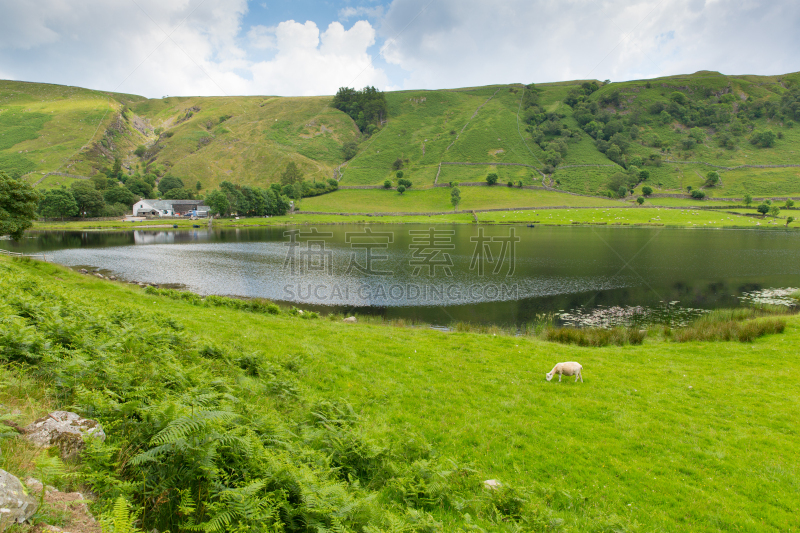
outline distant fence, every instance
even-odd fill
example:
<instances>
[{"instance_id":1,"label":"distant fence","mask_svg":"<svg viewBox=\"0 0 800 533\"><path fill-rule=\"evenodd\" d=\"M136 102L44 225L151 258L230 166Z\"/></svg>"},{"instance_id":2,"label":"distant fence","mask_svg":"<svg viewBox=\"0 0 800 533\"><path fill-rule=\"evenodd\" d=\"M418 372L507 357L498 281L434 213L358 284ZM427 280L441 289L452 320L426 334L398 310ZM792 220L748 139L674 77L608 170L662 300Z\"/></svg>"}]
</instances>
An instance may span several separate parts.
<instances>
[{"instance_id":1,"label":"distant fence","mask_svg":"<svg viewBox=\"0 0 800 533\"><path fill-rule=\"evenodd\" d=\"M41 257L46 262L46 257L44 253L38 254L25 254L11 251L3 249L0 249L0 255L12 257Z\"/></svg>"},{"instance_id":2,"label":"distant fence","mask_svg":"<svg viewBox=\"0 0 800 533\"><path fill-rule=\"evenodd\" d=\"M732 167L727 167L699 161L684 161L664 160L665 163L678 164L697 164L704 165L725 170L733 170L745 168L800 168L800 164L765 165L740 165Z\"/></svg>"},{"instance_id":3,"label":"distant fence","mask_svg":"<svg viewBox=\"0 0 800 533\"><path fill-rule=\"evenodd\" d=\"M75 222L79 221L86 222L117 221L122 221L124 216L116 216L114 217L95 217L91 218L71 217L65 217L62 219L61 217L49 218L42 218L44 217L38 219L39 222Z\"/></svg>"}]
</instances>

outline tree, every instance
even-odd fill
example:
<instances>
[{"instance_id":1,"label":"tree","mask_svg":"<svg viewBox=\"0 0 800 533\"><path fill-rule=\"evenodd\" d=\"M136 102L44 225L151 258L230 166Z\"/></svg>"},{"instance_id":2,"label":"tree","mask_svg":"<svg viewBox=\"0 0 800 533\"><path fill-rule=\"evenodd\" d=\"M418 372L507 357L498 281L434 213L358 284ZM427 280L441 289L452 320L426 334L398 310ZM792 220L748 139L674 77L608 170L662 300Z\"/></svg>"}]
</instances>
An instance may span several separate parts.
<instances>
[{"instance_id":1,"label":"tree","mask_svg":"<svg viewBox=\"0 0 800 533\"><path fill-rule=\"evenodd\" d=\"M714 186L719 182L720 178L719 173L716 171L711 171L707 173L706 178L706 186L712 187Z\"/></svg>"},{"instance_id":2,"label":"tree","mask_svg":"<svg viewBox=\"0 0 800 533\"><path fill-rule=\"evenodd\" d=\"M706 131L699 127L695 127L690 130L688 136L694 139L697 144L702 144L706 137Z\"/></svg>"},{"instance_id":3,"label":"tree","mask_svg":"<svg viewBox=\"0 0 800 533\"><path fill-rule=\"evenodd\" d=\"M332 106L346 113L351 117L362 132L370 134L377 130L377 126L388 116L388 106L384 93L369 85L359 92L353 88L341 87L334 97Z\"/></svg>"},{"instance_id":4,"label":"tree","mask_svg":"<svg viewBox=\"0 0 800 533\"><path fill-rule=\"evenodd\" d=\"M451 203L453 206L455 211L461 200L460 191L458 187L453 187L451 191Z\"/></svg>"},{"instance_id":5,"label":"tree","mask_svg":"<svg viewBox=\"0 0 800 533\"><path fill-rule=\"evenodd\" d=\"M687 98L685 94L681 92L677 91L676 91L670 94L670 100L680 105L685 105L687 102Z\"/></svg>"},{"instance_id":6,"label":"tree","mask_svg":"<svg viewBox=\"0 0 800 533\"><path fill-rule=\"evenodd\" d=\"M637 202L640 206L641 205L645 202L645 199L641 196L637 198Z\"/></svg>"},{"instance_id":7,"label":"tree","mask_svg":"<svg viewBox=\"0 0 800 533\"><path fill-rule=\"evenodd\" d=\"M544 159L545 163L554 167L557 167L561 162L562 157L560 153L554 150L547 150L544 155Z\"/></svg>"},{"instance_id":8,"label":"tree","mask_svg":"<svg viewBox=\"0 0 800 533\"><path fill-rule=\"evenodd\" d=\"M180 189L184 188L184 183L180 178L172 176L166 176L162 178L158 184L158 190L163 194L170 190L175 189Z\"/></svg>"},{"instance_id":9,"label":"tree","mask_svg":"<svg viewBox=\"0 0 800 533\"><path fill-rule=\"evenodd\" d=\"M403 161L399 156L392 164L392 168L396 171L400 170L403 166Z\"/></svg>"},{"instance_id":10,"label":"tree","mask_svg":"<svg viewBox=\"0 0 800 533\"><path fill-rule=\"evenodd\" d=\"M342 155L345 161L349 161L351 159L356 155L358 150L358 146L356 142L352 141L348 141L343 144L342 149Z\"/></svg>"},{"instance_id":11,"label":"tree","mask_svg":"<svg viewBox=\"0 0 800 533\"><path fill-rule=\"evenodd\" d=\"M771 205L769 212L773 217L777 217L778 216L780 212L780 208L778 206L774 205L772 207Z\"/></svg>"},{"instance_id":12,"label":"tree","mask_svg":"<svg viewBox=\"0 0 800 533\"><path fill-rule=\"evenodd\" d=\"M47 190L39 203L39 213L46 218L61 218L75 216L78 214L78 206L72 193L65 188Z\"/></svg>"},{"instance_id":13,"label":"tree","mask_svg":"<svg viewBox=\"0 0 800 533\"><path fill-rule=\"evenodd\" d=\"M762 203L757 207L757 211L763 215L765 216L769 212L770 208L766 203Z\"/></svg>"},{"instance_id":14,"label":"tree","mask_svg":"<svg viewBox=\"0 0 800 533\"><path fill-rule=\"evenodd\" d=\"M0 236L10 235L15 240L21 239L25 230L31 227L36 216L36 209L41 196L27 183L13 179L4 172L0 170Z\"/></svg>"},{"instance_id":15,"label":"tree","mask_svg":"<svg viewBox=\"0 0 800 533\"><path fill-rule=\"evenodd\" d=\"M91 184L84 181L76 181L71 184L72 193L78 206L80 214L84 216L99 216L105 206L105 201L101 192L95 189Z\"/></svg>"},{"instance_id":16,"label":"tree","mask_svg":"<svg viewBox=\"0 0 800 533\"><path fill-rule=\"evenodd\" d=\"M498 175L495 173L491 173L487 175L486 181L489 186L496 184L498 180Z\"/></svg>"},{"instance_id":17,"label":"tree","mask_svg":"<svg viewBox=\"0 0 800 533\"><path fill-rule=\"evenodd\" d=\"M645 181L649 179L650 175L649 171L647 170L640 170L638 174L638 177L640 181Z\"/></svg>"},{"instance_id":18,"label":"tree","mask_svg":"<svg viewBox=\"0 0 800 533\"><path fill-rule=\"evenodd\" d=\"M644 186L642 189L642 192L644 196L649 196L653 193L653 189L652 188L648 186Z\"/></svg>"},{"instance_id":19,"label":"tree","mask_svg":"<svg viewBox=\"0 0 800 533\"><path fill-rule=\"evenodd\" d=\"M397 171L396 173L396 177L399 179L403 178L404 174L403 171Z\"/></svg>"},{"instance_id":20,"label":"tree","mask_svg":"<svg viewBox=\"0 0 800 533\"><path fill-rule=\"evenodd\" d=\"M752 135L750 139L750 143L763 148L769 147L773 146L776 138L776 134L771 130L765 130L763 131L755 131Z\"/></svg>"},{"instance_id":21,"label":"tree","mask_svg":"<svg viewBox=\"0 0 800 533\"><path fill-rule=\"evenodd\" d=\"M230 206L227 195L221 191L215 190L210 193L206 196L205 203L209 206L212 215L218 214L223 215L227 214Z\"/></svg>"},{"instance_id":22,"label":"tree","mask_svg":"<svg viewBox=\"0 0 800 533\"><path fill-rule=\"evenodd\" d=\"M184 188L174 188L166 191L163 195L163 199L188 200L194 199L195 196L194 191Z\"/></svg>"},{"instance_id":23,"label":"tree","mask_svg":"<svg viewBox=\"0 0 800 533\"><path fill-rule=\"evenodd\" d=\"M752 203L753 200L751 195L748 193L747 192L744 196L743 200L745 204L745 205L749 207Z\"/></svg>"},{"instance_id":24,"label":"tree","mask_svg":"<svg viewBox=\"0 0 800 533\"><path fill-rule=\"evenodd\" d=\"M623 198L627 196L627 188L624 186L620 186L617 192L618 196L621 198Z\"/></svg>"},{"instance_id":25,"label":"tree","mask_svg":"<svg viewBox=\"0 0 800 533\"><path fill-rule=\"evenodd\" d=\"M121 165L121 161L119 158L115 158L112 170L112 177L119 180L122 175Z\"/></svg>"},{"instance_id":26,"label":"tree","mask_svg":"<svg viewBox=\"0 0 800 533\"><path fill-rule=\"evenodd\" d=\"M392 186L392 182L389 180L385 180L383 185L385 189L390 189Z\"/></svg>"},{"instance_id":27,"label":"tree","mask_svg":"<svg viewBox=\"0 0 800 533\"><path fill-rule=\"evenodd\" d=\"M398 180L398 185L402 185L407 189L411 188L412 186L412 182L408 179L403 178Z\"/></svg>"},{"instance_id":28,"label":"tree","mask_svg":"<svg viewBox=\"0 0 800 533\"><path fill-rule=\"evenodd\" d=\"M401 185L400 184L397 188L397 191L401 194L403 194L404 193L406 189L405 186Z\"/></svg>"},{"instance_id":29,"label":"tree","mask_svg":"<svg viewBox=\"0 0 800 533\"><path fill-rule=\"evenodd\" d=\"M99 175L91 176L90 180L96 189L103 191L116 184L115 182L109 182L108 178L103 175L97 174Z\"/></svg>"},{"instance_id":30,"label":"tree","mask_svg":"<svg viewBox=\"0 0 800 533\"><path fill-rule=\"evenodd\" d=\"M788 228L788 225L792 223L795 220L794 217L790 216L788 217L787 218L786 225Z\"/></svg>"},{"instance_id":31,"label":"tree","mask_svg":"<svg viewBox=\"0 0 800 533\"><path fill-rule=\"evenodd\" d=\"M200 181L197 181L195 187L198 192L202 189L202 185Z\"/></svg>"},{"instance_id":32,"label":"tree","mask_svg":"<svg viewBox=\"0 0 800 533\"><path fill-rule=\"evenodd\" d=\"M622 151L618 145L613 144L606 150L606 156L612 161L616 163L620 164L622 159Z\"/></svg>"},{"instance_id":33,"label":"tree","mask_svg":"<svg viewBox=\"0 0 800 533\"><path fill-rule=\"evenodd\" d=\"M151 196L153 191L151 186L146 182L140 179L136 179L130 180L126 181L125 187L129 189L132 193L139 196L143 198L147 198Z\"/></svg>"},{"instance_id":34,"label":"tree","mask_svg":"<svg viewBox=\"0 0 800 533\"><path fill-rule=\"evenodd\" d=\"M282 185L289 185L303 181L303 174L298 168L295 162L289 162L286 168L282 174L280 180Z\"/></svg>"},{"instance_id":35,"label":"tree","mask_svg":"<svg viewBox=\"0 0 800 533\"><path fill-rule=\"evenodd\" d=\"M115 186L105 191L104 198L107 204L124 204L130 207L137 201L138 197L126 187Z\"/></svg>"},{"instance_id":36,"label":"tree","mask_svg":"<svg viewBox=\"0 0 800 533\"><path fill-rule=\"evenodd\" d=\"M691 196L692 198L702 200L707 195L701 190L695 190L691 192Z\"/></svg>"},{"instance_id":37,"label":"tree","mask_svg":"<svg viewBox=\"0 0 800 533\"><path fill-rule=\"evenodd\" d=\"M144 156L146 152L146 148L144 145L140 145L135 149L134 153L137 157L141 157L140 158Z\"/></svg>"},{"instance_id":38,"label":"tree","mask_svg":"<svg viewBox=\"0 0 800 533\"><path fill-rule=\"evenodd\" d=\"M735 149L736 145L735 138L728 132L722 132L718 137L718 144L722 147L731 150Z\"/></svg>"},{"instance_id":39,"label":"tree","mask_svg":"<svg viewBox=\"0 0 800 533\"><path fill-rule=\"evenodd\" d=\"M785 205L785 208L791 208L794 206L794 202L791 198L787 198Z\"/></svg>"}]
</instances>

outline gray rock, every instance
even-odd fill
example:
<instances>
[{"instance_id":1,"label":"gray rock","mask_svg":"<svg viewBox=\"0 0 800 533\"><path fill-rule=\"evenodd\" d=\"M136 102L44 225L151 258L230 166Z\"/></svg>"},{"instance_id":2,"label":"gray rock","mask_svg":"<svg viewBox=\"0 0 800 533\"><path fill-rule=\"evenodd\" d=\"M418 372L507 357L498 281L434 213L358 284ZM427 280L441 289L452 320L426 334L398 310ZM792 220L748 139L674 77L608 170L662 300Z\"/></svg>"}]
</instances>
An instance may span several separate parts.
<instances>
[{"instance_id":1,"label":"gray rock","mask_svg":"<svg viewBox=\"0 0 800 533\"><path fill-rule=\"evenodd\" d=\"M103 275L99 273L95 273L94 275L102 279L105 277Z\"/></svg>"},{"instance_id":2,"label":"gray rock","mask_svg":"<svg viewBox=\"0 0 800 533\"><path fill-rule=\"evenodd\" d=\"M494 479L489 479L491 480L485 480L484 483L484 488L490 490L494 490L499 489L502 485L499 481Z\"/></svg>"},{"instance_id":3,"label":"gray rock","mask_svg":"<svg viewBox=\"0 0 800 533\"><path fill-rule=\"evenodd\" d=\"M85 446L84 437L88 436L105 440L106 436L97 420L85 419L74 413L63 411L54 411L47 416L36 420L25 428L25 437L35 444L42 447L58 446L64 460L76 459Z\"/></svg>"},{"instance_id":4,"label":"gray rock","mask_svg":"<svg viewBox=\"0 0 800 533\"><path fill-rule=\"evenodd\" d=\"M80 269L80 273L87 274L88 274L88 270L86 269Z\"/></svg>"},{"instance_id":5,"label":"gray rock","mask_svg":"<svg viewBox=\"0 0 800 533\"><path fill-rule=\"evenodd\" d=\"M22 484L19 479L4 470L0 470L0 531L5 530L9 526L15 523L23 523L36 512L38 506L37 501L26 493Z\"/></svg>"},{"instance_id":6,"label":"gray rock","mask_svg":"<svg viewBox=\"0 0 800 533\"><path fill-rule=\"evenodd\" d=\"M32 491L36 493L40 493L43 488L43 484L37 478L28 477L25 481L25 485ZM56 488L50 485L48 485L46 489L48 493L51 492L57 492Z\"/></svg>"},{"instance_id":7,"label":"gray rock","mask_svg":"<svg viewBox=\"0 0 800 533\"><path fill-rule=\"evenodd\" d=\"M351 317L344 318L343 321L345 323L357 323L357 320L355 316L349 316Z\"/></svg>"}]
</instances>

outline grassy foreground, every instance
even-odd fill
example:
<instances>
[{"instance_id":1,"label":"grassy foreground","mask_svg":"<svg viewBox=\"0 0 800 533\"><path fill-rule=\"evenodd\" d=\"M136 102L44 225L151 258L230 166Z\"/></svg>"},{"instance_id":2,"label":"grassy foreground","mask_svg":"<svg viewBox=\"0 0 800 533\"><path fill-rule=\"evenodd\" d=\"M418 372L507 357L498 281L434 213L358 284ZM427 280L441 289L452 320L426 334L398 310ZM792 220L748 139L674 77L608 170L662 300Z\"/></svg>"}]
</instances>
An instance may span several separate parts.
<instances>
[{"instance_id":1,"label":"grassy foreground","mask_svg":"<svg viewBox=\"0 0 800 533\"><path fill-rule=\"evenodd\" d=\"M79 478L104 497L97 509L109 509L109 500L121 494L142 509L146 527L182 531L197 523L202 530L305 531L337 528L347 531L454 531L480 528L493 531L790 531L799 526L795 503L800 499L797 462L800 385L800 318L788 316L786 332L749 342L674 343L647 338L642 346L586 348L549 343L530 338L360 324L198 305L147 294L138 288L79 275L57 265L0 259L0 361L0 403L22 411L23 424L53 408L70 408L101 420L109 437L104 446L90 446ZM584 364L584 383L546 382L543 375L556 361L576 360ZM21 475L32 469L32 457L4 441L1 467ZM498 492L481 488L483 479L498 479L505 487Z\"/></svg>"}]
</instances>

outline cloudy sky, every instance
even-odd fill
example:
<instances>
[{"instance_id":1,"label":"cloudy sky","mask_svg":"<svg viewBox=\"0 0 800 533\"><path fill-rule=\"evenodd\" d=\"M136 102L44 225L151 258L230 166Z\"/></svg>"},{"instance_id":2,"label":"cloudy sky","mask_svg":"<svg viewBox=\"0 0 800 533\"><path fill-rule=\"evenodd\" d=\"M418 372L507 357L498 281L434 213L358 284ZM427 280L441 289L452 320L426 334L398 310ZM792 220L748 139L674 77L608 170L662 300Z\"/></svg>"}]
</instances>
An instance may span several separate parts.
<instances>
[{"instance_id":1,"label":"cloudy sky","mask_svg":"<svg viewBox=\"0 0 800 533\"><path fill-rule=\"evenodd\" d=\"M65 84L158 97L165 95L224 95L247 94L294 95L334 94L338 87L374 85L384 90L458 87L517 82L527 83L589 78L616 81L713 69L728 74L780 74L800 70L800 3L795 0L498 0L290 0L0 0L0 78Z\"/></svg>"}]
</instances>

